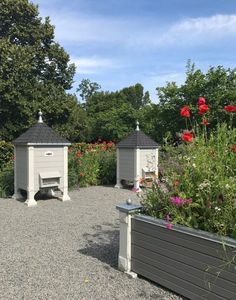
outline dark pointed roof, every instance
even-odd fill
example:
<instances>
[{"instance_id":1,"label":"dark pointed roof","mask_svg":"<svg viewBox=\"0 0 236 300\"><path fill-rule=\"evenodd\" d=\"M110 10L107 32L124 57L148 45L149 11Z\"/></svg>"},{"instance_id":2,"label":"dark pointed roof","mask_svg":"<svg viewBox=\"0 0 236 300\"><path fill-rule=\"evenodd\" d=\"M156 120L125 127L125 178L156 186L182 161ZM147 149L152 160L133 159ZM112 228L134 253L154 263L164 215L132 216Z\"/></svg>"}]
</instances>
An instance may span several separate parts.
<instances>
[{"instance_id":1,"label":"dark pointed roof","mask_svg":"<svg viewBox=\"0 0 236 300\"><path fill-rule=\"evenodd\" d=\"M30 128L24 133L14 140L13 143L15 145L70 145L70 142L66 139L60 136L44 123L40 122L38 122Z\"/></svg>"},{"instance_id":2,"label":"dark pointed roof","mask_svg":"<svg viewBox=\"0 0 236 300\"><path fill-rule=\"evenodd\" d=\"M117 144L117 148L130 148L149 149L158 148L158 144L149 137L139 129L137 131L137 129L132 133L131 133L128 137L121 141Z\"/></svg>"}]
</instances>

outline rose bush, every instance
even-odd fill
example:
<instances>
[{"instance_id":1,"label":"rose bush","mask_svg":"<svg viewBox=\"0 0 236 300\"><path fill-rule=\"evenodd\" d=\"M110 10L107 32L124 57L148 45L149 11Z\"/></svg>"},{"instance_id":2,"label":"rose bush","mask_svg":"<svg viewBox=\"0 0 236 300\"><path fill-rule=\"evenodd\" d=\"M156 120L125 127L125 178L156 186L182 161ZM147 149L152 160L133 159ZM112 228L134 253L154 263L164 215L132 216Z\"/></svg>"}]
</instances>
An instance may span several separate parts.
<instances>
[{"instance_id":1,"label":"rose bush","mask_svg":"<svg viewBox=\"0 0 236 300\"><path fill-rule=\"evenodd\" d=\"M170 229L177 223L191 227L236 238L236 147L235 143L236 139L236 129L225 123L218 124L217 129L211 132L207 116L210 112L210 108L207 104L205 98L201 97L198 101L196 107L187 109L190 112L186 114L186 107L180 111L180 116L185 117L187 129L180 134L182 142L176 147L167 143L163 148L162 155L160 159L163 179L153 184L152 190L147 192L143 198L142 203L146 214L168 221L168 228ZM236 110L235 106L230 104L222 108L222 113L229 114L230 125L232 124L232 119Z\"/></svg>"},{"instance_id":2,"label":"rose bush","mask_svg":"<svg viewBox=\"0 0 236 300\"><path fill-rule=\"evenodd\" d=\"M100 184L111 184L115 183L116 169L116 149L114 144L111 140L108 144L105 140L103 143L99 137L97 142L93 144L80 143L74 144L68 149L69 155L69 166L68 175L69 187L72 188L77 186L81 187Z\"/></svg>"}]
</instances>

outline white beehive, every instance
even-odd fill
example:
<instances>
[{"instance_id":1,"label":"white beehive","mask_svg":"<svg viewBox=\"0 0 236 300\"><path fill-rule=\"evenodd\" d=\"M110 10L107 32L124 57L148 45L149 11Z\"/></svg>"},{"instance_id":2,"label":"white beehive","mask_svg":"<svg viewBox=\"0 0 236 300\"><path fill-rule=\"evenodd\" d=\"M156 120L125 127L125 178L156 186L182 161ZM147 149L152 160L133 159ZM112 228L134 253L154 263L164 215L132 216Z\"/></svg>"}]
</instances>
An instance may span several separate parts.
<instances>
[{"instance_id":1,"label":"white beehive","mask_svg":"<svg viewBox=\"0 0 236 300\"><path fill-rule=\"evenodd\" d=\"M122 141L118 143L117 148L117 182L115 187L119 188L122 187L122 180L134 182L134 191L140 191L139 184L142 178L144 179L155 178L158 174L158 144L142 132L139 128L139 124L137 121L137 126L135 131Z\"/></svg>"},{"instance_id":2,"label":"white beehive","mask_svg":"<svg viewBox=\"0 0 236 300\"><path fill-rule=\"evenodd\" d=\"M44 123L42 119L42 113L39 111L39 118L38 122L19 137L13 141L15 148L14 185L14 195L13 197L17 199L22 197L21 192L24 189L27 193L26 205L33 206L37 205L34 196L38 191L42 191L52 195L54 194L54 190L60 190L62 193L61 201L71 200L68 194L68 146L70 142L56 134L53 130Z\"/></svg>"}]
</instances>

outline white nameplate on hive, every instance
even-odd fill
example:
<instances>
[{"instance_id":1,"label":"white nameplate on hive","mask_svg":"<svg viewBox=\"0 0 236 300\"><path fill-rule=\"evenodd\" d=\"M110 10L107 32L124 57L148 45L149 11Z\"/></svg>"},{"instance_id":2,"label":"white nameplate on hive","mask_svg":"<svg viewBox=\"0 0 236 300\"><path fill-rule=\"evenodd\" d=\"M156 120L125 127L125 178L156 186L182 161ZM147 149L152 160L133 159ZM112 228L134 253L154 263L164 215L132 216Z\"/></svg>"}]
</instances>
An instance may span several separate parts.
<instances>
[{"instance_id":1,"label":"white nameplate on hive","mask_svg":"<svg viewBox=\"0 0 236 300\"><path fill-rule=\"evenodd\" d=\"M53 156L53 152L52 151L48 151L44 153L44 156Z\"/></svg>"}]
</instances>

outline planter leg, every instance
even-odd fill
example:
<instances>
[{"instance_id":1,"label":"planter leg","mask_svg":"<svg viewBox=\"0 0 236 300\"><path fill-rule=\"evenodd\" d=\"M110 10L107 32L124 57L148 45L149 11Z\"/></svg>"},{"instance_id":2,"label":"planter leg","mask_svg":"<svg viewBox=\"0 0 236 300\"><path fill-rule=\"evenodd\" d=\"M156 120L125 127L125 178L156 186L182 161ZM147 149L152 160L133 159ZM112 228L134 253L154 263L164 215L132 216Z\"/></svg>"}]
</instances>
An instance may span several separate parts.
<instances>
[{"instance_id":1,"label":"planter leg","mask_svg":"<svg viewBox=\"0 0 236 300\"><path fill-rule=\"evenodd\" d=\"M137 274L131 271L131 217L132 219L131 212L133 212L141 208L141 206L129 204L125 204L123 205L119 205L118 204L117 209L119 209L120 229L119 251L118 262L118 268L122 271L129 275L130 277L135 278L137 277Z\"/></svg>"}]
</instances>

